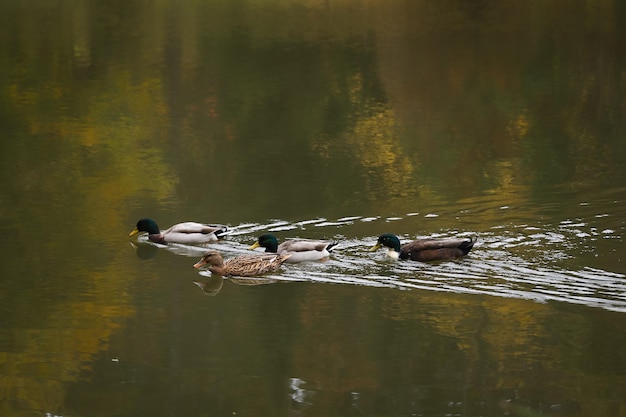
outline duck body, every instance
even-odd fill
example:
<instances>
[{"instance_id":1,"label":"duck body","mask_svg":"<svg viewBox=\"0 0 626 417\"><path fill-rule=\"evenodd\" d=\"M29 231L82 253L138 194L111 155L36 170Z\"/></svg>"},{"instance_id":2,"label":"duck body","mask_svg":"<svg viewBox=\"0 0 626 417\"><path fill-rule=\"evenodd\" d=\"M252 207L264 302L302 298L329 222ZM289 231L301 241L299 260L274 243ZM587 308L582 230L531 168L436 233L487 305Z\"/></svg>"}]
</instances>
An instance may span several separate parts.
<instances>
[{"instance_id":1,"label":"duck body","mask_svg":"<svg viewBox=\"0 0 626 417\"><path fill-rule=\"evenodd\" d=\"M387 255L393 258L406 259L425 262L440 260L448 260L460 258L468 254L471 250L477 240L477 237L463 238L430 238L414 240L403 245L400 244L399 238L395 235L387 233L379 236L377 244L369 250L374 251L384 246L388 248Z\"/></svg>"},{"instance_id":2,"label":"duck body","mask_svg":"<svg viewBox=\"0 0 626 417\"><path fill-rule=\"evenodd\" d=\"M337 246L337 242L322 241L318 240L298 239L288 240L280 244L275 236L271 234L263 234L258 239L249 249L255 249L259 247L264 247L267 253L288 254L292 255L285 261L288 263L295 263L320 260L329 257L332 250Z\"/></svg>"},{"instance_id":3,"label":"duck body","mask_svg":"<svg viewBox=\"0 0 626 417\"><path fill-rule=\"evenodd\" d=\"M216 251L208 251L203 256L193 267L199 269L206 265L209 265L208 269L214 274L225 276L237 276L248 277L260 275L275 271L292 255L288 254L273 254L251 255L242 255L229 259L225 261L220 253Z\"/></svg>"},{"instance_id":4,"label":"duck body","mask_svg":"<svg viewBox=\"0 0 626 417\"><path fill-rule=\"evenodd\" d=\"M138 221L135 228L128 236L132 236L142 232L148 233L148 238L151 242L163 244L171 243L188 244L202 244L214 242L228 233L228 227L221 225L212 225L194 222L185 222L176 224L165 230L161 231L155 221L149 218L145 218Z\"/></svg>"}]
</instances>

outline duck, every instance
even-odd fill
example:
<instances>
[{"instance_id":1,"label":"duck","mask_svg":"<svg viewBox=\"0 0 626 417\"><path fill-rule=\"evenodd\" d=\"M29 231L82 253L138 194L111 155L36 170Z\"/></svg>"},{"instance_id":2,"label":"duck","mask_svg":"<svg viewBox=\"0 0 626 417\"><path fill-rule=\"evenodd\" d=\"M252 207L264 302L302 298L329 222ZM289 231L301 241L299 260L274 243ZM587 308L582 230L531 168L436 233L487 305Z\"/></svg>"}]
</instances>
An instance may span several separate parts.
<instances>
[{"instance_id":1,"label":"duck","mask_svg":"<svg viewBox=\"0 0 626 417\"><path fill-rule=\"evenodd\" d=\"M332 250L337 246L338 242L323 241L319 240L298 239L288 240L278 245L278 239L272 234L264 234L259 236L257 241L247 249L253 250L259 247L265 248L265 253L292 254L286 261L288 263L295 263L320 260L329 257Z\"/></svg>"},{"instance_id":2,"label":"duck","mask_svg":"<svg viewBox=\"0 0 626 417\"><path fill-rule=\"evenodd\" d=\"M395 235L390 233L386 233L379 236L376 244L369 251L375 251L384 246L388 248L387 253L389 257L396 259L407 259L424 262L442 260L450 260L460 258L468 254L478 239L476 237L462 238L428 238L415 240L401 245L399 238Z\"/></svg>"},{"instance_id":3,"label":"duck","mask_svg":"<svg viewBox=\"0 0 626 417\"><path fill-rule=\"evenodd\" d=\"M201 259L193 265L197 270L208 264L208 268L211 273L223 276L239 276L248 277L260 275L270 272L276 271L292 254L273 254L251 255L242 255L234 257L225 261L219 252L212 250L205 253Z\"/></svg>"},{"instance_id":4,"label":"duck","mask_svg":"<svg viewBox=\"0 0 626 417\"><path fill-rule=\"evenodd\" d=\"M152 242L162 244L174 243L185 244L202 244L215 242L228 233L228 227L221 225L212 225L193 222L184 222L176 224L165 230L161 231L155 221L149 218L143 218L138 221L135 228L130 232L129 237L137 234L141 232L148 232L148 239Z\"/></svg>"}]
</instances>

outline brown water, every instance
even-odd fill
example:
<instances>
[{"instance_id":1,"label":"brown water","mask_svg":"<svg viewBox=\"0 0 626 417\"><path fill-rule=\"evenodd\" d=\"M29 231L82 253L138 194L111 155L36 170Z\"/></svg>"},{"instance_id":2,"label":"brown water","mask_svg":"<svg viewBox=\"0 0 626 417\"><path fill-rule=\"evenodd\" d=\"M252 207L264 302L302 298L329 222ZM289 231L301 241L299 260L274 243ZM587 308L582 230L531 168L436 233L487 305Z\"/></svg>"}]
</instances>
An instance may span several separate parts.
<instances>
[{"instance_id":1,"label":"brown water","mask_svg":"<svg viewBox=\"0 0 626 417\"><path fill-rule=\"evenodd\" d=\"M0 6L0 117L3 135L0 156L0 263L0 416L505 416L626 416L626 269L623 264L626 209L626 50L623 24L626 8L618 2L356 2L162 2L10 2ZM228 224L233 232L214 247L228 256L244 252L260 233L271 231L281 239L296 237L335 239L341 243L329 261L286 266L261 280L222 279L191 267L205 249L178 245L163 247L127 237L138 218L152 216L163 228L185 219ZM421 236L479 236L475 249L463 260L437 263L395 262L367 250L384 231L408 240Z\"/></svg>"}]
</instances>

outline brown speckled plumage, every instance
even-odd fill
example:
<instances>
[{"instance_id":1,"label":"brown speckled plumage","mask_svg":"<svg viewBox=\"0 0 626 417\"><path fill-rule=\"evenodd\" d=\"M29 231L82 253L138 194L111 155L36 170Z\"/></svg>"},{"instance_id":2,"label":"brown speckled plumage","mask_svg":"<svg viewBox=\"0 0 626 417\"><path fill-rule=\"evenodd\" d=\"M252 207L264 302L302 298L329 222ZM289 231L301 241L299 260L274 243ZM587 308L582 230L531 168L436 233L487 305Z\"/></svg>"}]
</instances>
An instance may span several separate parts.
<instances>
[{"instance_id":1,"label":"brown speckled plumage","mask_svg":"<svg viewBox=\"0 0 626 417\"><path fill-rule=\"evenodd\" d=\"M209 269L212 273L223 276L240 276L249 277L263 274L277 270L291 255L287 254L283 255L277 254L249 255L243 255L232 258L225 261L219 252L215 251L208 251L203 256L193 267L197 269L209 264Z\"/></svg>"}]
</instances>

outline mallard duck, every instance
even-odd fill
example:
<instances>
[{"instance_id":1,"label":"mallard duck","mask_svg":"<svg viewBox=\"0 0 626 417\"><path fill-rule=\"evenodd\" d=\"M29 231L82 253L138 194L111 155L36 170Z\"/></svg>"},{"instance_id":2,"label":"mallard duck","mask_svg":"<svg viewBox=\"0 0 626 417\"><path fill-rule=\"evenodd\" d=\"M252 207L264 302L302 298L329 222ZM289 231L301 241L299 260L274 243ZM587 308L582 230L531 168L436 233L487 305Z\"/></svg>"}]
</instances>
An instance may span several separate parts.
<instances>
[{"instance_id":1,"label":"mallard duck","mask_svg":"<svg viewBox=\"0 0 626 417\"><path fill-rule=\"evenodd\" d=\"M286 261L288 263L294 263L306 261L314 261L329 257L331 251L335 248L338 243L325 241L300 239L288 240L279 245L276 237L271 234L263 234L258 239L249 249L255 249L259 247L264 247L267 253L292 254Z\"/></svg>"},{"instance_id":2,"label":"mallard duck","mask_svg":"<svg viewBox=\"0 0 626 417\"><path fill-rule=\"evenodd\" d=\"M192 244L202 244L216 241L228 232L228 227L221 225L211 225L194 222L185 222L176 224L172 226L167 230L161 231L155 221L149 218L145 218L138 221L135 228L128 236L132 236L142 232L147 232L149 240L155 243L165 244L169 243Z\"/></svg>"},{"instance_id":3,"label":"mallard duck","mask_svg":"<svg viewBox=\"0 0 626 417\"><path fill-rule=\"evenodd\" d=\"M463 238L432 238L420 239L409 242L401 246L399 238L393 234L387 233L379 236L376 245L369 250L374 251L384 246L388 248L387 254L392 258L409 259L417 261L423 261L448 260L462 257L468 254L477 240L477 237Z\"/></svg>"},{"instance_id":4,"label":"mallard duck","mask_svg":"<svg viewBox=\"0 0 626 417\"><path fill-rule=\"evenodd\" d=\"M218 275L225 276L242 276L247 277L259 275L277 270L292 254L274 254L252 255L242 255L229 259L225 261L220 253L216 251L208 251L203 256L193 267L198 269L208 264L211 272Z\"/></svg>"}]
</instances>

